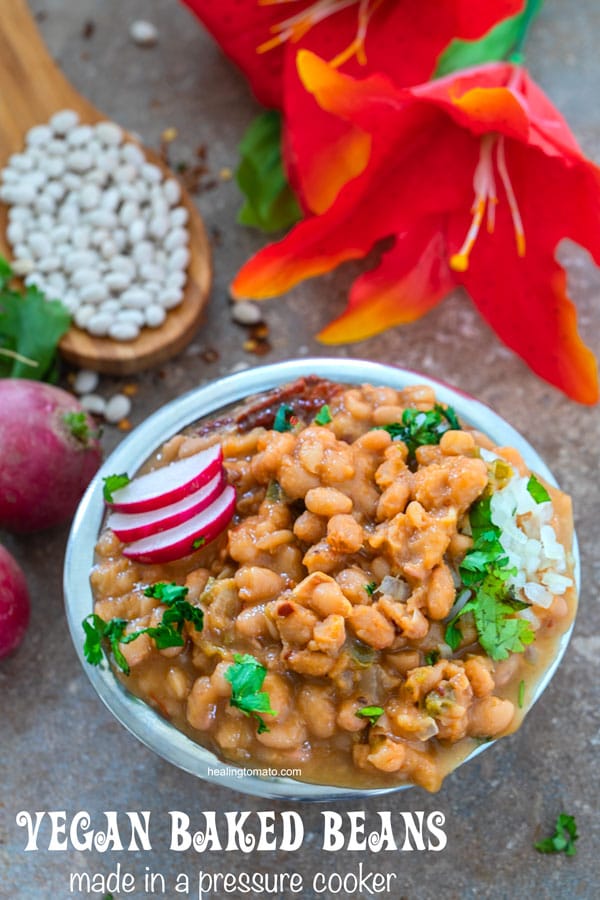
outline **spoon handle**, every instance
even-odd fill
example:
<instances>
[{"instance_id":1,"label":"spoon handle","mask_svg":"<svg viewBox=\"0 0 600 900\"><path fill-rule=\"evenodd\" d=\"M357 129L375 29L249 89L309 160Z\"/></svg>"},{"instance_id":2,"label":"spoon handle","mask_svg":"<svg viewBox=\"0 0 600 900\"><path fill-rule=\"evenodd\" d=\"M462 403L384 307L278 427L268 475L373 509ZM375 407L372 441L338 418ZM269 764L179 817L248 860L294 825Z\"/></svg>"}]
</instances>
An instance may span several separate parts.
<instances>
[{"instance_id":1,"label":"spoon handle","mask_svg":"<svg viewBox=\"0 0 600 900\"><path fill-rule=\"evenodd\" d=\"M82 119L98 118L98 112L74 90L52 59L41 36L25 0L7 0L0 16L0 160L3 164L9 155L22 147L25 133L33 126L45 122L58 109L71 108L78 110Z\"/></svg>"}]
</instances>

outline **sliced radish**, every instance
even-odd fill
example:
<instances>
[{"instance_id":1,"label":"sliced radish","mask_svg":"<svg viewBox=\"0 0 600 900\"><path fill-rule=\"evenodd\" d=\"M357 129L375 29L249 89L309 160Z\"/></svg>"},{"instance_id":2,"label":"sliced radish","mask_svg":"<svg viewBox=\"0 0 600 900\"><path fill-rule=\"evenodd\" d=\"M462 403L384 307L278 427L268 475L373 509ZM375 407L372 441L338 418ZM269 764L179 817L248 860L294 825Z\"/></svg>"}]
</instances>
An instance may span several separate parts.
<instances>
[{"instance_id":1,"label":"sliced radish","mask_svg":"<svg viewBox=\"0 0 600 900\"><path fill-rule=\"evenodd\" d=\"M139 562L152 564L170 562L188 555L213 540L226 528L234 513L236 500L236 494L233 486L227 485L216 500L207 508L177 527L149 536L128 545L123 551L124 555Z\"/></svg>"},{"instance_id":2,"label":"sliced radish","mask_svg":"<svg viewBox=\"0 0 600 900\"><path fill-rule=\"evenodd\" d=\"M123 543L135 541L179 525L191 518L211 504L219 496L225 485L225 478L222 469L209 483L181 500L158 509L139 513L129 513L115 512L108 518L107 525Z\"/></svg>"},{"instance_id":3,"label":"sliced radish","mask_svg":"<svg viewBox=\"0 0 600 900\"><path fill-rule=\"evenodd\" d=\"M108 504L113 510L126 513L145 512L163 507L176 502L205 485L221 470L222 452L220 445L214 445L192 456L178 460L144 475L137 477L127 485L114 491L112 501Z\"/></svg>"}]
</instances>

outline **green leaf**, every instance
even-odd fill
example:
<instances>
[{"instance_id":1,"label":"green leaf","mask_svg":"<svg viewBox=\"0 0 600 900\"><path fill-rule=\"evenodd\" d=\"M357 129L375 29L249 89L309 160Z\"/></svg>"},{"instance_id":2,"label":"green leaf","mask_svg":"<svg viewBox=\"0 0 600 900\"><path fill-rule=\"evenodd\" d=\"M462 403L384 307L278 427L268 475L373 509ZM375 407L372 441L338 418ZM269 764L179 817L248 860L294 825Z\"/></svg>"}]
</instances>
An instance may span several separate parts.
<instances>
[{"instance_id":1,"label":"green leaf","mask_svg":"<svg viewBox=\"0 0 600 900\"><path fill-rule=\"evenodd\" d=\"M91 434L86 413L82 411L70 411L63 414L63 420L70 434L86 446L90 439Z\"/></svg>"},{"instance_id":2,"label":"green leaf","mask_svg":"<svg viewBox=\"0 0 600 900\"><path fill-rule=\"evenodd\" d=\"M144 595L150 597L160 600L168 605L176 601L185 599L189 591L188 587L173 583L157 582L147 587L144 591Z\"/></svg>"},{"instance_id":3,"label":"green leaf","mask_svg":"<svg viewBox=\"0 0 600 900\"><path fill-rule=\"evenodd\" d=\"M366 706L356 711L355 716L368 719L371 725L375 725L384 712L384 708L377 706Z\"/></svg>"},{"instance_id":4,"label":"green leaf","mask_svg":"<svg viewBox=\"0 0 600 900\"><path fill-rule=\"evenodd\" d=\"M366 584L365 585L365 590L369 597L372 597L375 592L376 591L378 586L376 581L373 581Z\"/></svg>"},{"instance_id":5,"label":"green leaf","mask_svg":"<svg viewBox=\"0 0 600 900\"><path fill-rule=\"evenodd\" d=\"M378 427L388 432L394 440L400 440L406 444L409 454L409 459L414 459L416 449L421 446L439 444L440 440L444 433L450 430L460 430L461 426L455 412L451 406L446 408L437 404L431 410L423 411L412 408L406 408L403 412L401 421Z\"/></svg>"},{"instance_id":6,"label":"green leaf","mask_svg":"<svg viewBox=\"0 0 600 900\"><path fill-rule=\"evenodd\" d=\"M7 288L13 272L5 259L0 258L0 377L9 377L42 380L52 377L56 357L58 342L70 327L71 319L67 310L60 301L47 299L35 286L28 286L23 294Z\"/></svg>"},{"instance_id":7,"label":"green leaf","mask_svg":"<svg viewBox=\"0 0 600 900\"><path fill-rule=\"evenodd\" d=\"M107 503L113 503L113 492L125 486L130 483L130 479L127 473L108 475L103 478L103 497Z\"/></svg>"},{"instance_id":8,"label":"green leaf","mask_svg":"<svg viewBox=\"0 0 600 900\"><path fill-rule=\"evenodd\" d=\"M253 716L258 722L258 734L263 733L269 730L261 714L277 715L271 708L269 694L261 689L268 670L257 660L249 654L234 654L234 663L225 671L224 676L231 686L230 705L239 709L246 715Z\"/></svg>"},{"instance_id":9,"label":"green leaf","mask_svg":"<svg viewBox=\"0 0 600 900\"><path fill-rule=\"evenodd\" d=\"M579 838L575 818L565 813L561 813L557 817L554 834L534 844L534 848L541 853L550 853L563 852L568 856L573 856L577 853L575 843Z\"/></svg>"},{"instance_id":10,"label":"green leaf","mask_svg":"<svg viewBox=\"0 0 600 900\"><path fill-rule=\"evenodd\" d=\"M282 161L281 148L281 117L279 112L272 110L260 114L248 128L240 144L241 160L236 173L237 182L245 198L245 202L238 215L238 223L257 227L266 232L271 232L290 227L302 217L300 206L287 180Z\"/></svg>"},{"instance_id":11,"label":"green leaf","mask_svg":"<svg viewBox=\"0 0 600 900\"><path fill-rule=\"evenodd\" d=\"M82 625L85 635L85 640L83 649L85 657L88 663L96 666L101 664L103 658L102 641L104 634L104 629L105 623L100 617L94 614L91 614L83 620Z\"/></svg>"},{"instance_id":12,"label":"green leaf","mask_svg":"<svg viewBox=\"0 0 600 900\"><path fill-rule=\"evenodd\" d=\"M425 654L425 662L427 666L434 666L439 660L441 656L439 649L435 649Z\"/></svg>"},{"instance_id":13,"label":"green leaf","mask_svg":"<svg viewBox=\"0 0 600 900\"><path fill-rule=\"evenodd\" d=\"M523 63L523 47L532 24L542 8L543 0L529 0L523 12L503 20L478 40L453 39L439 57L434 77L442 77L459 70L477 66L490 61L507 60L517 63Z\"/></svg>"},{"instance_id":14,"label":"green leaf","mask_svg":"<svg viewBox=\"0 0 600 900\"><path fill-rule=\"evenodd\" d=\"M518 691L518 705L519 709L522 709L524 705L526 685L524 680L521 680L519 684Z\"/></svg>"},{"instance_id":15,"label":"green leaf","mask_svg":"<svg viewBox=\"0 0 600 900\"><path fill-rule=\"evenodd\" d=\"M329 407L327 404L323 405L314 419L315 424L323 426L331 422L332 419Z\"/></svg>"},{"instance_id":16,"label":"green leaf","mask_svg":"<svg viewBox=\"0 0 600 900\"><path fill-rule=\"evenodd\" d=\"M273 430L280 432L285 432L293 430L293 425L291 418L293 415L293 408L287 404L281 404L279 407L274 420Z\"/></svg>"},{"instance_id":17,"label":"green leaf","mask_svg":"<svg viewBox=\"0 0 600 900\"><path fill-rule=\"evenodd\" d=\"M536 503L539 504L550 501L551 499L549 494L545 487L541 484L534 474L532 474L529 479L527 485L527 490Z\"/></svg>"}]
</instances>

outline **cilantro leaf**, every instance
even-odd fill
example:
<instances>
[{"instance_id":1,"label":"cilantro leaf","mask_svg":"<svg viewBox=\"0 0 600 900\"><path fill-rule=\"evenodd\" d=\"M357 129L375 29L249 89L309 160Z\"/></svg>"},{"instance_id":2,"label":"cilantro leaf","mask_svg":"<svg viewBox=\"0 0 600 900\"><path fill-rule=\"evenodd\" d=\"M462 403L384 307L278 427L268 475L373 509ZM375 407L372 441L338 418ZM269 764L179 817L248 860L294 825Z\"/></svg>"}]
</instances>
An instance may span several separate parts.
<instances>
[{"instance_id":1,"label":"cilantro leaf","mask_svg":"<svg viewBox=\"0 0 600 900\"><path fill-rule=\"evenodd\" d=\"M365 590L369 597L372 597L378 587L377 582L373 581L370 582L366 584L365 585Z\"/></svg>"},{"instance_id":2,"label":"cilantro leaf","mask_svg":"<svg viewBox=\"0 0 600 900\"><path fill-rule=\"evenodd\" d=\"M534 844L534 848L541 853L550 853L563 852L568 856L573 856L577 853L575 843L579 838L575 818L565 813L561 813L557 817L554 834Z\"/></svg>"},{"instance_id":3,"label":"cilantro leaf","mask_svg":"<svg viewBox=\"0 0 600 900\"><path fill-rule=\"evenodd\" d=\"M109 475L103 478L103 495L106 502L111 504L113 501L113 492L125 486L130 483L130 479L127 473Z\"/></svg>"},{"instance_id":4,"label":"cilantro leaf","mask_svg":"<svg viewBox=\"0 0 600 900\"><path fill-rule=\"evenodd\" d=\"M23 294L8 287L14 273L6 260L0 257L0 377L9 377L41 380L53 378L58 342L69 329L71 322L70 314L59 300L48 300L40 290L32 285L26 287Z\"/></svg>"},{"instance_id":5,"label":"cilantro leaf","mask_svg":"<svg viewBox=\"0 0 600 900\"><path fill-rule=\"evenodd\" d=\"M550 501L551 499L549 494L545 487L541 484L534 474L532 474L527 483L527 491L538 505L539 504Z\"/></svg>"},{"instance_id":6,"label":"cilantro leaf","mask_svg":"<svg viewBox=\"0 0 600 900\"><path fill-rule=\"evenodd\" d=\"M202 547L206 542L206 538L202 536L198 536L200 537L195 538L192 543L192 550L196 550Z\"/></svg>"},{"instance_id":7,"label":"cilantro leaf","mask_svg":"<svg viewBox=\"0 0 600 900\"><path fill-rule=\"evenodd\" d=\"M257 660L249 654L234 654L234 663L225 671L224 676L231 686L230 705L239 709L246 715L253 716L258 722L258 734L263 733L269 730L261 714L277 715L271 708L269 694L261 690L262 686L268 670Z\"/></svg>"},{"instance_id":8,"label":"cilantro leaf","mask_svg":"<svg viewBox=\"0 0 600 900\"><path fill-rule=\"evenodd\" d=\"M321 408L317 414L314 419L315 424L323 426L331 422L332 419L329 407L326 403Z\"/></svg>"},{"instance_id":9,"label":"cilantro leaf","mask_svg":"<svg viewBox=\"0 0 600 900\"><path fill-rule=\"evenodd\" d=\"M368 719L371 725L375 725L384 712L384 708L377 706L366 706L356 711L355 716Z\"/></svg>"},{"instance_id":10,"label":"cilantro leaf","mask_svg":"<svg viewBox=\"0 0 600 900\"><path fill-rule=\"evenodd\" d=\"M269 110L256 117L245 132L239 147L241 159L236 175L237 184L245 197L245 203L238 215L238 222L244 225L255 226L266 232L271 232L290 227L302 217L300 206L289 184L283 167L281 145L281 114L274 110Z\"/></svg>"},{"instance_id":11,"label":"cilantro leaf","mask_svg":"<svg viewBox=\"0 0 600 900\"><path fill-rule=\"evenodd\" d=\"M528 606L514 596L506 581L517 572L508 566L508 559L501 542L501 529L493 523L491 515L491 497L487 495L478 500L471 508L469 516L474 543L458 568L463 585L471 590L471 595L467 602L446 626L445 640L454 652L462 643L462 634L457 625L458 620L467 613L472 612L481 647L494 660L505 660L510 653L523 652L526 646L534 641L535 635L530 622L514 616L515 612Z\"/></svg>"},{"instance_id":12,"label":"cilantro leaf","mask_svg":"<svg viewBox=\"0 0 600 900\"><path fill-rule=\"evenodd\" d=\"M189 592L187 587L171 583L158 582L146 588L144 594L159 600L168 607L163 613L161 622L156 626L152 626L125 634L127 620L120 618L114 618L105 623L99 616L92 614L85 619L82 624L86 637L84 645L84 654L88 662L93 665L99 665L103 657L103 642L108 642L116 664L126 675L130 675L130 668L125 657L120 649L119 644L128 644L145 634L154 640L158 650L184 645L183 628L186 621L190 622L198 632L203 628L203 611L189 603L185 598Z\"/></svg>"},{"instance_id":13,"label":"cilantro leaf","mask_svg":"<svg viewBox=\"0 0 600 900\"><path fill-rule=\"evenodd\" d=\"M293 408L287 404L281 404L274 419L273 430L280 432L292 431L293 425L290 420L293 415Z\"/></svg>"},{"instance_id":14,"label":"cilantro leaf","mask_svg":"<svg viewBox=\"0 0 600 900\"><path fill-rule=\"evenodd\" d=\"M521 680L519 684L518 691L518 705L519 709L522 709L524 705L526 685L524 680Z\"/></svg>"},{"instance_id":15,"label":"cilantro leaf","mask_svg":"<svg viewBox=\"0 0 600 900\"><path fill-rule=\"evenodd\" d=\"M425 411L410 408L404 409L400 423L393 423L379 427L388 432L394 440L400 440L406 444L410 459L414 459L416 449L421 446L438 444L443 434L449 430L460 430L461 426L455 412L452 407L443 408L440 404L436 404L432 409Z\"/></svg>"},{"instance_id":16,"label":"cilantro leaf","mask_svg":"<svg viewBox=\"0 0 600 900\"><path fill-rule=\"evenodd\" d=\"M434 649L425 654L425 662L427 666L434 666L439 660L441 656L439 649Z\"/></svg>"}]
</instances>

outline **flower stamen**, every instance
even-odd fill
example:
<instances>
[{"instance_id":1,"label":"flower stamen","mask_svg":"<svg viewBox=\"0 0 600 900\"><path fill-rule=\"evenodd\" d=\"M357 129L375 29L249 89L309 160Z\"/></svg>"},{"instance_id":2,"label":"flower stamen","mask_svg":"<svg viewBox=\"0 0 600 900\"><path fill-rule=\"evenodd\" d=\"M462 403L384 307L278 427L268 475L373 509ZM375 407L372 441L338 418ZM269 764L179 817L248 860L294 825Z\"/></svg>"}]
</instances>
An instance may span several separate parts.
<instances>
[{"instance_id":1,"label":"flower stamen","mask_svg":"<svg viewBox=\"0 0 600 900\"><path fill-rule=\"evenodd\" d=\"M257 53L265 53L287 42L297 42L312 28L329 17L349 7L358 5L358 20L356 36L349 45L329 62L333 67L338 68L354 56L362 66L366 64L365 42L369 22L374 12L384 0L319 0L302 11L272 26L271 30L273 37L259 45ZM258 0L259 5L273 5L297 2L297 0Z\"/></svg>"},{"instance_id":2,"label":"flower stamen","mask_svg":"<svg viewBox=\"0 0 600 900\"><path fill-rule=\"evenodd\" d=\"M496 208L498 201L493 165L493 152L496 147L496 161L500 177L505 191L512 217L518 255L523 258L526 248L525 235L522 220L506 162L504 136L489 134L481 138L480 157L474 173L473 184L475 196L471 211L474 216L462 246L459 251L451 256L449 263L451 269L458 272L466 272L469 267L469 258L475 244L487 209L487 232L492 235L495 228Z\"/></svg>"}]
</instances>

